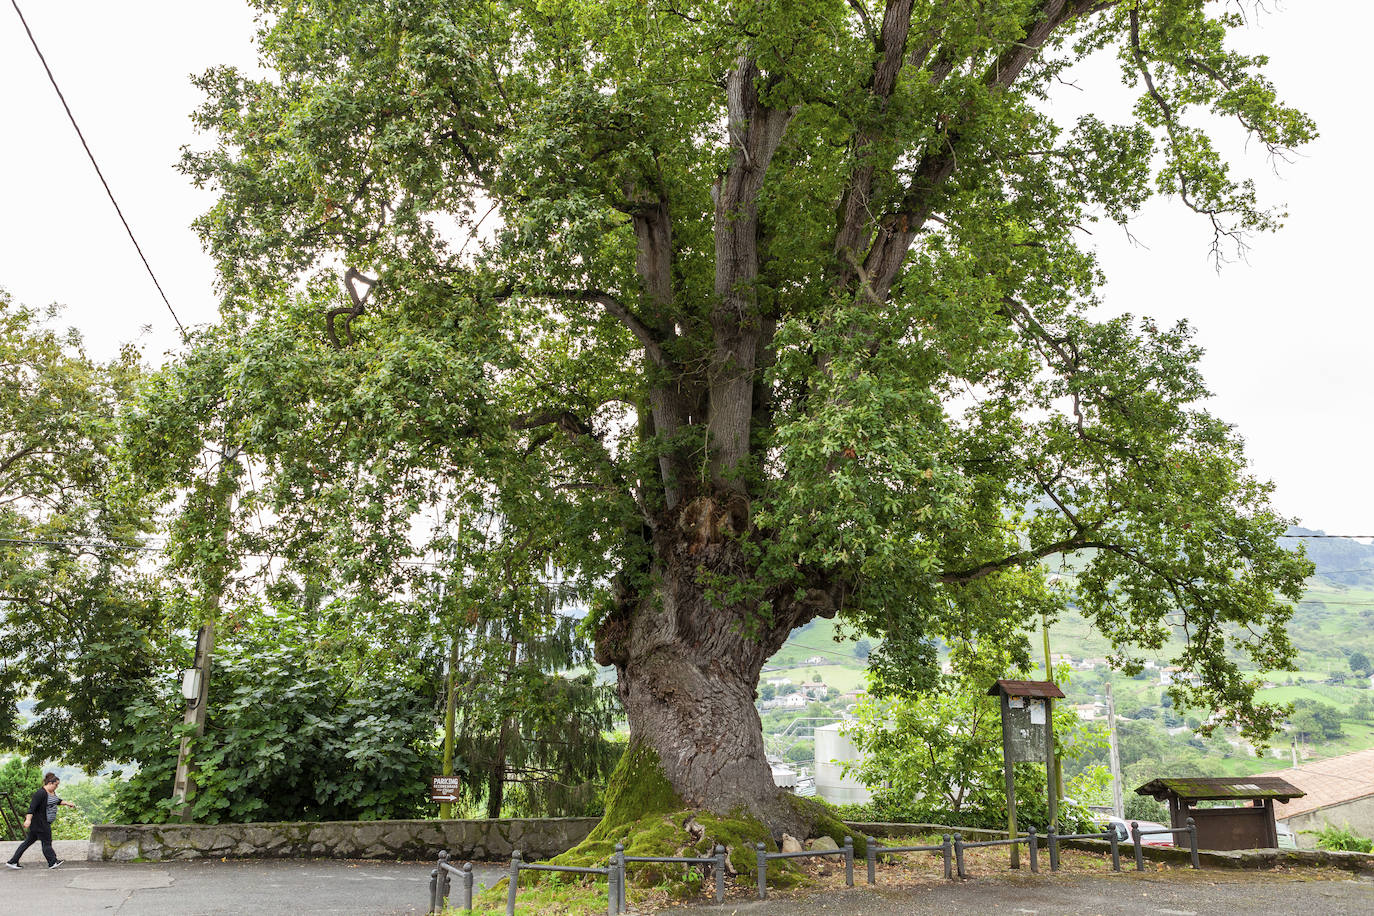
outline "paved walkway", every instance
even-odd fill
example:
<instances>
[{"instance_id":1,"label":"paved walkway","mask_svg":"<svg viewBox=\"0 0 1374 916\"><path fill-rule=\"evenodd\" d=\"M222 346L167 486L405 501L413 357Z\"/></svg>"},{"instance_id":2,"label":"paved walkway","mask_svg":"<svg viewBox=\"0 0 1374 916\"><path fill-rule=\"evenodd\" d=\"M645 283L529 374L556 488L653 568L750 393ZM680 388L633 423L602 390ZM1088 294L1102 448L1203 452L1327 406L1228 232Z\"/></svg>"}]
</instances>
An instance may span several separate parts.
<instances>
[{"instance_id":1,"label":"paved walkway","mask_svg":"<svg viewBox=\"0 0 1374 916\"><path fill-rule=\"evenodd\" d=\"M54 845L65 863L57 870L47 870L40 850L34 847L24 856L22 871L0 868L0 912L35 916L235 916L288 914L306 916L395 916L426 913L429 900L429 877L434 864L327 860L207 860L159 863L109 863L85 861L86 842ZM485 886L505 876L502 866L479 866L476 870L477 884ZM0 855L9 858L17 843L0 843Z\"/></svg>"},{"instance_id":2,"label":"paved walkway","mask_svg":"<svg viewBox=\"0 0 1374 916\"><path fill-rule=\"evenodd\" d=\"M88 859L89 840L59 840L54 842L54 849L59 859L72 862L84 862ZM22 862L27 868L32 867L43 868L45 863L40 843L36 843L26 851ZM17 841L0 841L0 860L7 861L21 843Z\"/></svg>"},{"instance_id":3,"label":"paved walkway","mask_svg":"<svg viewBox=\"0 0 1374 916\"><path fill-rule=\"evenodd\" d=\"M1005 914L1009 916L1243 916L1337 916L1374 912L1374 880L1356 878L1342 871L1294 869L1269 872L1176 871L1138 874L981 877L963 882L936 881L916 887L858 887L802 896L773 894L768 901L731 900L725 907L673 908L672 916L946 916L950 914ZM27 853L23 871L0 868L0 912L47 916L235 916L288 914L304 916L396 916L426 913L432 863L316 860L205 860L164 863L105 863L84 861L86 843L58 844L59 855L69 859L61 868L50 872L36 849ZM500 865L476 867L477 884L487 887L505 875ZM0 855L8 858L16 844L0 842Z\"/></svg>"}]
</instances>

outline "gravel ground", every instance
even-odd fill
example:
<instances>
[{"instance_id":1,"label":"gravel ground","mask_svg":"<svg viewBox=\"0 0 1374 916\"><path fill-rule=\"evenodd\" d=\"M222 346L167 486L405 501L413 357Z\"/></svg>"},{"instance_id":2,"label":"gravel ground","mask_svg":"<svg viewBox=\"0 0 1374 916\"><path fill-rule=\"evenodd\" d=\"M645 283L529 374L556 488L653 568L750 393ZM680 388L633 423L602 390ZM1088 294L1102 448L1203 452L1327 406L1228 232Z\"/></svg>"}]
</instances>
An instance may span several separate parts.
<instances>
[{"instance_id":1,"label":"gravel ground","mask_svg":"<svg viewBox=\"0 0 1374 916\"><path fill-rule=\"evenodd\" d=\"M769 901L729 901L725 907L672 908L673 916L837 916L842 913L869 916L908 916L912 914L1036 914L1040 916L1108 916L1115 913L1136 916L1258 916L1262 914L1292 914L1296 916L1343 916L1374 912L1374 880L1352 878L1351 874L1307 871L1259 872L1170 871L1137 873L1130 870L1119 875L1083 873L1003 876L908 886L861 886L801 894L770 893Z\"/></svg>"},{"instance_id":2,"label":"gravel ground","mask_svg":"<svg viewBox=\"0 0 1374 916\"><path fill-rule=\"evenodd\" d=\"M846 888L843 863L835 859L793 860L805 864L814 884L798 891L770 890L768 901L758 901L742 891L728 899L725 907L669 904L664 895L645 894L635 913L659 912L667 916L850 916L906 916L910 914L1037 914L1041 916L1208 916L1232 914L1292 914L1296 916L1342 916L1374 912L1374 880L1335 869L1279 869L1264 872L1200 870L1154 862L1145 872L1135 872L1130 857L1123 857L1123 873L1112 873L1108 857L1080 850L1062 850L1060 871L1051 874L1045 849L1040 849L1040 874L1031 874L1024 854L1019 873L1009 870L1007 849L1000 847L967 850L965 880L945 880L942 859L936 854L907 854L879 864L876 885L867 886L865 862L855 862L855 888Z\"/></svg>"}]
</instances>

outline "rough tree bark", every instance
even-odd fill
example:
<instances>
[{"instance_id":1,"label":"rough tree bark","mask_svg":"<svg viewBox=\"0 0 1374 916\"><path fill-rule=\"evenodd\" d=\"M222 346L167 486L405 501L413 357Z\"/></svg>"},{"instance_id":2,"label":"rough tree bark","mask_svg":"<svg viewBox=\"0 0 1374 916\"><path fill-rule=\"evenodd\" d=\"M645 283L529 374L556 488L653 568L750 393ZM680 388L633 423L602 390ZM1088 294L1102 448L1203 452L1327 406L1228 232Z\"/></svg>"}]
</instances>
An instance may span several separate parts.
<instances>
[{"instance_id":1,"label":"rough tree bark","mask_svg":"<svg viewBox=\"0 0 1374 916\"><path fill-rule=\"evenodd\" d=\"M616 666L619 694L627 712L632 735L657 752L664 774L687 806L727 813L744 808L778 831L799 829L797 809L782 803L765 756L760 719L754 704L760 669L794 628L818 616L834 616L839 596L818 587L805 592L803 600L783 593L766 595L774 611L760 614L757 603L727 605L703 583L733 579L751 573L739 537L749 535L747 504L741 496L722 494L722 498L697 497L676 513L676 523L654 535L653 589L638 595L624 594L616 612L602 625L597 638L597 661Z\"/></svg>"}]
</instances>

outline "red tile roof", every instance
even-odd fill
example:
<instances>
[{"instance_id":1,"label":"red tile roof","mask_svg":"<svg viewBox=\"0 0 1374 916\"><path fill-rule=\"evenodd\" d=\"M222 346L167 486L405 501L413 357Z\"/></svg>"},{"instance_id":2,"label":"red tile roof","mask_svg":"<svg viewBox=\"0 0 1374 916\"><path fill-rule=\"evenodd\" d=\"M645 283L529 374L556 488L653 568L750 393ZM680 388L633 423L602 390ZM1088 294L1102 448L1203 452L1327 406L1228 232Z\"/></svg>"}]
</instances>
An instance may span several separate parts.
<instances>
[{"instance_id":1,"label":"red tile roof","mask_svg":"<svg viewBox=\"0 0 1374 916\"><path fill-rule=\"evenodd\" d=\"M1276 805L1276 816L1280 819L1374 794L1374 748L1306 764L1297 767L1278 770L1262 775L1280 777L1306 792L1307 796Z\"/></svg>"}]
</instances>

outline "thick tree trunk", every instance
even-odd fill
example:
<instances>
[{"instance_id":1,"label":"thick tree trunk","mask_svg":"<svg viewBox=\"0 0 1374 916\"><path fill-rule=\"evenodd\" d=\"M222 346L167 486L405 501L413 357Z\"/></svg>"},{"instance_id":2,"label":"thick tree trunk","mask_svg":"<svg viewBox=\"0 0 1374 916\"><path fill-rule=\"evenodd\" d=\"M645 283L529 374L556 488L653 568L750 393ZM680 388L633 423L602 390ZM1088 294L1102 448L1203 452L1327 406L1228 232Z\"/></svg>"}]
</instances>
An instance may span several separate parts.
<instances>
[{"instance_id":1,"label":"thick tree trunk","mask_svg":"<svg viewBox=\"0 0 1374 916\"><path fill-rule=\"evenodd\" d=\"M677 515L677 524L655 538L654 586L646 593L624 597L616 613L604 622L597 636L598 659L617 667L619 693L627 713L632 735L656 751L666 777L686 805L726 814L745 808L779 832L800 823L795 810L781 799L765 756L760 719L754 704L760 669L796 625L826 611L821 605L774 599L771 612L761 612L757 596L731 605L707 586L714 582L721 591L754 580L734 533L748 526L748 508L743 498L721 495L721 502L705 497L690 501Z\"/></svg>"}]
</instances>

